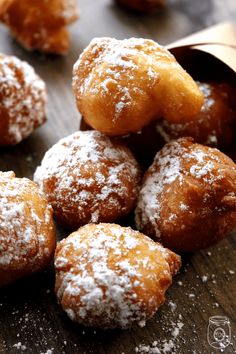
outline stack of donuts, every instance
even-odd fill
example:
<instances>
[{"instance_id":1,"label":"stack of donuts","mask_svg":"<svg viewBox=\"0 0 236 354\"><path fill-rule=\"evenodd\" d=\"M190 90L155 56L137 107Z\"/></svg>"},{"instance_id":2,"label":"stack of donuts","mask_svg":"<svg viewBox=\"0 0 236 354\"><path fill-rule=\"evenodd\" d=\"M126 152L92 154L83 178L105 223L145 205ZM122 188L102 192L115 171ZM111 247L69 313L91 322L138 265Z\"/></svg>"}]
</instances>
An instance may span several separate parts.
<instances>
[{"instance_id":1,"label":"stack of donuts","mask_svg":"<svg viewBox=\"0 0 236 354\"><path fill-rule=\"evenodd\" d=\"M2 286L46 267L54 257L56 276L55 290L59 303L71 319L87 326L96 326L104 329L117 327L126 328L134 324L145 325L146 320L153 316L165 299L165 294L181 264L181 258L176 253L194 252L212 245L224 238L236 225L236 166L233 161L215 147L226 148L233 142L236 113L233 97L234 90L228 83L197 82L180 66L168 50L151 40L134 38L123 40L95 37L80 56L73 69L73 88L78 109L88 128L63 138L48 150L34 174L34 182L24 178L16 178L13 172L0 173L0 285ZM46 97L45 84L28 64L14 57L0 55L0 145L15 145L25 138L38 126L45 122L45 107ZM67 229L69 236L57 244L53 215L55 220ZM140 163L142 155L150 142L155 149L148 157L153 162L144 170ZM125 218L134 228L122 226ZM133 141L140 149L130 149Z\"/></svg>"},{"instance_id":2,"label":"stack of donuts","mask_svg":"<svg viewBox=\"0 0 236 354\"><path fill-rule=\"evenodd\" d=\"M211 83L195 82L167 50L151 40L133 38L126 40L118 40L107 38L93 39L74 66L73 77L73 87L78 108L82 115L86 124L92 128L91 133L98 130L115 141L129 142L130 135L142 144L134 156L140 161L140 150L146 150L145 140L153 139L153 146L159 144L151 165L145 172L137 198L135 209L135 223L137 228L149 236L175 251L182 252L193 252L212 245L227 235L236 226L235 211L235 165L232 160L214 147L225 149L232 144L235 136L236 111L233 97L236 90L227 83ZM48 163L47 158L38 171L42 173ZM149 127L155 132L148 136ZM142 141L143 131L145 137Z\"/></svg>"}]
</instances>

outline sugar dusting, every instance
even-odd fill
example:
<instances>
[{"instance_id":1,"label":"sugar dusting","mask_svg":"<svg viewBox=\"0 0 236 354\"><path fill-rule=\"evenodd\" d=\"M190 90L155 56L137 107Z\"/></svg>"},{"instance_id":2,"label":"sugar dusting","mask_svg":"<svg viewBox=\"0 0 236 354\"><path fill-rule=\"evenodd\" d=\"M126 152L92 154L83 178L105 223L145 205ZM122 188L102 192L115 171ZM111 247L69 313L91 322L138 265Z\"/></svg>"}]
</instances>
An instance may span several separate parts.
<instances>
[{"instance_id":1,"label":"sugar dusting","mask_svg":"<svg viewBox=\"0 0 236 354\"><path fill-rule=\"evenodd\" d=\"M177 141L172 143L172 144L165 147L156 155L154 162L148 171L148 174L141 189L135 215L136 226L141 230L145 224L150 223L155 227L156 237L160 237L160 232L157 226L159 219L160 221L161 202L160 197L165 187L168 188L177 179L181 185L182 178L180 170L181 166L181 161L180 156L183 154L184 150Z\"/></svg>"},{"instance_id":2,"label":"sugar dusting","mask_svg":"<svg viewBox=\"0 0 236 354\"><path fill-rule=\"evenodd\" d=\"M189 139L181 138L165 145L163 149L157 153L153 163L147 172L140 193L135 215L135 219L138 229L142 229L149 223L155 231L155 236L160 238L160 221L161 211L165 201L163 198L163 190L165 195L170 191L173 185L178 185L180 189L184 179L188 176L194 179L201 180L209 186L218 180L222 179L221 171L216 171L216 163L219 163L219 158L216 153L219 150L208 148L207 152L197 144L186 144ZM181 201L179 207L181 212L188 212L190 205ZM170 214L170 221L176 220L176 214ZM188 165L185 166L185 161L188 161Z\"/></svg>"},{"instance_id":3,"label":"sugar dusting","mask_svg":"<svg viewBox=\"0 0 236 354\"><path fill-rule=\"evenodd\" d=\"M56 254L55 265L57 276L60 280L58 284L57 293L58 298L70 318L86 325L97 325L105 328L120 327L125 328L135 322L144 327L146 318L152 315L158 307L158 297L162 295L164 290L160 284L164 279L169 283L171 275L167 261L168 251L145 236L141 237L139 233L129 228L124 228L114 224L100 224L86 226L59 243L59 249ZM152 307L150 314L142 303L143 299L138 297L140 287L145 287L143 273L145 268L149 284L154 284L160 294L150 296L149 303ZM155 272L155 262L162 264L162 268L157 275ZM143 256L139 254L141 247L147 249ZM150 258L154 253L156 261ZM137 253L137 257L132 256Z\"/></svg>"},{"instance_id":4,"label":"sugar dusting","mask_svg":"<svg viewBox=\"0 0 236 354\"><path fill-rule=\"evenodd\" d=\"M15 38L28 50L35 49L42 51L63 54L67 52L68 40L68 34L66 26L76 21L79 17L79 10L77 4L77 0L41 0L40 2L30 1L28 6L24 1L13 0L11 1L4 2L4 7L1 8L1 21L5 23L10 29ZM17 14L20 18L20 23L14 19Z\"/></svg>"},{"instance_id":5,"label":"sugar dusting","mask_svg":"<svg viewBox=\"0 0 236 354\"><path fill-rule=\"evenodd\" d=\"M20 269L24 269L30 264L32 271L37 268L44 257L48 257L47 241L43 229L48 226L51 230L52 210L51 206L47 205L44 211L40 210L41 215L36 208L33 201L24 197L31 192L32 196L35 194L41 195L45 201L45 198L38 189L34 183L25 178L19 179L14 177L14 172L9 172L5 173L0 173L0 221L1 225L0 232L0 266L1 270L15 268Z\"/></svg>"},{"instance_id":6,"label":"sugar dusting","mask_svg":"<svg viewBox=\"0 0 236 354\"><path fill-rule=\"evenodd\" d=\"M143 341L134 348L134 352L138 354L178 354L183 352L190 353L201 353L197 350L191 350L197 347L206 336L208 323L206 318L196 321L188 320L199 316L199 303L204 303L204 307L201 307L201 313L206 313L210 315L222 315L221 306L216 300L219 295L214 292L210 292L204 288L208 286L212 289L212 284L215 284L215 278L222 282L222 289L227 282L232 284L232 280L227 273L227 266L222 265L218 274L193 274L189 268L195 267L190 263L186 263L182 270L178 280L175 284L176 295L181 293L181 296L176 296L167 302L160 312L155 320L155 331L150 331L153 335L152 339L148 342ZM189 281L190 277L194 278L194 283ZM209 252L204 251L206 258ZM205 283L203 288L203 283Z\"/></svg>"},{"instance_id":7,"label":"sugar dusting","mask_svg":"<svg viewBox=\"0 0 236 354\"><path fill-rule=\"evenodd\" d=\"M138 165L133 157L123 146L115 145L107 136L95 131L88 131L84 132L77 132L61 140L56 144L46 153L41 165L37 169L34 176L35 181L39 184L40 188L45 191L54 207L59 205L65 216L72 207L82 220L85 214L89 215L87 222L97 222L105 207L109 210L115 207L118 213L125 213L127 202L127 195L135 200L138 192L138 184L140 177L140 173ZM54 191L46 187L54 181ZM65 204L65 195L67 202Z\"/></svg>"},{"instance_id":8,"label":"sugar dusting","mask_svg":"<svg viewBox=\"0 0 236 354\"><path fill-rule=\"evenodd\" d=\"M183 270L174 283L174 290L167 295L169 299L152 320L145 330L134 328L128 332L119 332L120 339L119 352L125 354L129 352L143 354L154 354L160 352L164 346L164 342L172 341L173 350L168 353L174 354L189 353L202 354L202 341L206 341L206 334L208 323L208 315L224 315L224 309L221 294L225 289L233 286L233 275L230 274L227 262L220 262L222 251L227 254L231 248L223 243L210 251L206 250L201 252L207 259L212 258L212 262L219 264L218 270L215 276L218 284L217 288L213 286L217 291L206 292L206 286L211 288L212 282L211 272L206 273L206 269L202 268L202 272L196 274L191 263L184 266ZM65 354L71 351L83 352L83 343L100 343L107 346L107 336L105 332L101 338L101 331L94 331L81 326L76 326L76 337L66 337L67 343L62 339L61 332L55 328L55 321L50 312L37 308L26 288L24 291L26 295L21 306L12 304L8 313L8 325L12 335L12 341L10 345L7 333L2 335L1 348L3 353L13 352L16 348L12 345L20 343L27 348L27 353L32 351L32 341L34 345L33 351L43 354L50 350L55 354L60 347L60 354ZM56 306L53 295L53 285L50 280L50 292L47 288L48 284L38 284L38 291L45 293L46 297L44 303L52 303ZM2 291L0 306L1 311L9 306L9 297ZM130 341L129 348L123 340L123 336L135 338L135 344ZM179 329L179 336L173 337L175 330L181 322L185 325ZM203 284L201 279L205 274L208 278L207 284ZM194 292L197 298L189 299L188 294ZM114 347L112 343L107 347L110 354ZM232 343L236 340L235 336L232 332ZM200 310L199 303L204 303ZM192 319L199 319L192 322ZM178 317L182 313L182 318ZM190 277L193 281L189 281Z\"/></svg>"},{"instance_id":9,"label":"sugar dusting","mask_svg":"<svg viewBox=\"0 0 236 354\"><path fill-rule=\"evenodd\" d=\"M46 96L45 83L39 77L28 63L24 62L13 56L0 55L0 92L1 98L0 107L1 119L7 119L8 130L6 134L9 136L8 140L13 144L19 143L23 139L27 137L33 130L35 128L45 122L45 108Z\"/></svg>"},{"instance_id":10,"label":"sugar dusting","mask_svg":"<svg viewBox=\"0 0 236 354\"><path fill-rule=\"evenodd\" d=\"M232 286L232 279L227 267L227 265L220 263L217 274L205 273L194 274L189 268L195 268L192 264L187 263L180 274L181 280L177 281L175 286L180 286L179 293L183 294L184 299L181 299L182 296L175 298L175 302L172 300L168 302L169 307L171 311L167 309L163 309L163 313L161 313L157 320L157 324L161 326L162 335L159 337L157 330L153 340L149 343L140 343L135 349L136 353L143 354L156 354L154 353L163 354L168 349L167 353L178 354L183 352L194 353L202 353L201 344L206 337L208 323L206 313L209 316L216 315L220 316L224 314L222 299L219 290L224 291L224 286ZM189 322L189 318L197 318L199 315L199 303L205 303L201 310L204 317L202 320L194 321ZM214 262L218 261L217 256L217 246L214 249ZM208 287L213 290L218 282L218 291L209 291ZM205 256L209 258L209 251L202 251ZM188 277L193 277L194 283L190 282ZM228 252L228 248L223 248L224 252ZM191 329L191 335L188 334ZM215 301L219 299L219 303ZM192 348L200 348L195 350ZM235 336L232 337L235 341Z\"/></svg>"},{"instance_id":11,"label":"sugar dusting","mask_svg":"<svg viewBox=\"0 0 236 354\"><path fill-rule=\"evenodd\" d=\"M73 22L78 18L79 18L79 11L76 0L64 0L63 3L63 8L62 12L60 7L59 6L60 10L59 16L63 15L62 16L67 24L69 24Z\"/></svg>"},{"instance_id":12,"label":"sugar dusting","mask_svg":"<svg viewBox=\"0 0 236 354\"><path fill-rule=\"evenodd\" d=\"M152 89L157 83L159 79L159 74L156 69L156 60L168 58L172 58L172 55L161 46L153 41L140 38L133 38L122 40L117 40L113 38L105 38L94 38L89 45L81 55L74 66L74 71L73 86L75 91L79 90L80 94L96 95L99 94L113 98L115 105L113 118L115 122L125 110L135 105L135 96L147 94L143 90L143 82L145 81L147 90ZM83 66L84 62L87 68L91 66L88 75L84 81L80 83L80 79L77 75L79 68ZM139 56L145 64L145 70L143 67L143 75L140 76L140 69ZM91 62L84 58L90 49L94 59ZM137 71L142 85L133 85L133 79L137 77ZM97 85L94 79L96 76L99 78L98 82L102 84ZM155 57L149 54L153 50L155 53Z\"/></svg>"},{"instance_id":13,"label":"sugar dusting","mask_svg":"<svg viewBox=\"0 0 236 354\"><path fill-rule=\"evenodd\" d=\"M151 344L139 344L139 345L135 347L135 353L140 354L164 354L168 353L175 354L179 353L180 346L179 339L180 335L182 335L182 330L184 326L183 319L182 315L180 313L177 317L177 320L173 321L172 321L167 325L169 326L165 325L165 333L168 333L167 338L163 339L158 339L154 340ZM171 310L174 313L176 310L177 305L175 303L175 308Z\"/></svg>"},{"instance_id":14,"label":"sugar dusting","mask_svg":"<svg viewBox=\"0 0 236 354\"><path fill-rule=\"evenodd\" d=\"M14 343L13 348L17 348L15 349L23 351L27 350L27 347L23 344L20 342L19 342L15 344Z\"/></svg>"}]
</instances>

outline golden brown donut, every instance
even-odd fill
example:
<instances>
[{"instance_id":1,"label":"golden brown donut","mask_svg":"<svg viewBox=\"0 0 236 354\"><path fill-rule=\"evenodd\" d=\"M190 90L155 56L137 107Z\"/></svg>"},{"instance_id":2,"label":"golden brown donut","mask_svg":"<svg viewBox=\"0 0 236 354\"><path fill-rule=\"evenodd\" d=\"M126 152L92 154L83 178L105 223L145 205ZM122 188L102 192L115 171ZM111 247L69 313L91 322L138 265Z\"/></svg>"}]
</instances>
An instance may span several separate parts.
<instances>
[{"instance_id":1,"label":"golden brown donut","mask_svg":"<svg viewBox=\"0 0 236 354\"><path fill-rule=\"evenodd\" d=\"M25 178L15 178L14 172L8 172L4 173L0 172L0 287L33 273L44 269L52 259L56 244L56 239L51 207L48 203L45 197L39 190L35 183Z\"/></svg>"},{"instance_id":2,"label":"golden brown donut","mask_svg":"<svg viewBox=\"0 0 236 354\"><path fill-rule=\"evenodd\" d=\"M118 327L126 328L136 323L141 326L145 326L145 321L152 317L165 300L165 293L172 282L172 276L179 270L181 263L180 257L137 231L114 224L90 224L81 228L62 241L57 246L55 258L56 280L55 289L59 303L71 319L86 326L93 326L105 329Z\"/></svg>"},{"instance_id":3,"label":"golden brown donut","mask_svg":"<svg viewBox=\"0 0 236 354\"><path fill-rule=\"evenodd\" d=\"M165 1L163 0L116 0L116 2L120 5L132 10L139 12L144 12L144 13L152 11L158 8L162 8L164 5Z\"/></svg>"},{"instance_id":4,"label":"golden brown donut","mask_svg":"<svg viewBox=\"0 0 236 354\"><path fill-rule=\"evenodd\" d=\"M37 75L32 67L27 63L13 56L8 56L0 53L0 145L14 145L20 142L31 134L34 129L43 124L46 120L45 110L46 98L46 89L44 81Z\"/></svg>"},{"instance_id":5,"label":"golden brown donut","mask_svg":"<svg viewBox=\"0 0 236 354\"><path fill-rule=\"evenodd\" d=\"M29 49L35 49L46 53L65 54L68 52L69 44L69 34L67 26L76 20L79 15L76 0L5 0L0 0L0 20L7 25L14 36L24 48Z\"/></svg>"},{"instance_id":6,"label":"golden brown donut","mask_svg":"<svg viewBox=\"0 0 236 354\"><path fill-rule=\"evenodd\" d=\"M236 90L227 83L202 83L198 82L199 89L204 93L204 103L200 112L197 116L196 119L188 122L176 124L163 120L156 121L156 128L164 141L168 142L173 139L186 136L186 137L190 136L197 142L206 145L223 149L229 148L233 142L235 137L236 123L236 115L235 102Z\"/></svg>"},{"instance_id":7,"label":"golden brown donut","mask_svg":"<svg viewBox=\"0 0 236 354\"><path fill-rule=\"evenodd\" d=\"M190 139L181 138L167 144L156 156L152 165L146 173L140 193L136 211L136 225L139 230L159 241L165 246L177 252L190 252L199 250L210 246L224 238L236 225L236 166L230 158L216 149L194 143Z\"/></svg>"},{"instance_id":8,"label":"golden brown donut","mask_svg":"<svg viewBox=\"0 0 236 354\"><path fill-rule=\"evenodd\" d=\"M54 210L55 217L58 222L73 229L75 229L87 223L96 222L112 222L128 214L135 206L139 189L140 175L140 170L138 164L129 149L123 144L113 141L101 133L96 131L87 131L83 132L79 131L61 140L48 151L42 161L41 165L36 170L34 178L46 195Z\"/></svg>"},{"instance_id":9,"label":"golden brown donut","mask_svg":"<svg viewBox=\"0 0 236 354\"><path fill-rule=\"evenodd\" d=\"M151 40L134 38L123 40L118 40L110 38L94 38L74 65L73 74L73 87L78 108L85 120L92 128L111 136L117 136L139 131L146 125L157 118L163 117L172 122L183 122L193 118L200 112L204 97L193 80L176 61L174 57L163 47Z\"/></svg>"}]
</instances>

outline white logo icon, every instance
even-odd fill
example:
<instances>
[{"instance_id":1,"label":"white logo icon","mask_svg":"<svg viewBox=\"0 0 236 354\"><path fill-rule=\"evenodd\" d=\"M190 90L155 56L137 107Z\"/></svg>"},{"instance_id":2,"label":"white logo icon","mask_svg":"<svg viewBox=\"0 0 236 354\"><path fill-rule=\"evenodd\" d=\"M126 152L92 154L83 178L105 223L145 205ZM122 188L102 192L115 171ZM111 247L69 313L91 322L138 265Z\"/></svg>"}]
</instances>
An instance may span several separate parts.
<instances>
[{"instance_id":1,"label":"white logo icon","mask_svg":"<svg viewBox=\"0 0 236 354\"><path fill-rule=\"evenodd\" d=\"M207 335L207 339L210 346L216 349L221 349L222 352L230 343L231 339L231 330L230 323L229 319L225 316L213 316L209 318L209 321Z\"/></svg>"}]
</instances>

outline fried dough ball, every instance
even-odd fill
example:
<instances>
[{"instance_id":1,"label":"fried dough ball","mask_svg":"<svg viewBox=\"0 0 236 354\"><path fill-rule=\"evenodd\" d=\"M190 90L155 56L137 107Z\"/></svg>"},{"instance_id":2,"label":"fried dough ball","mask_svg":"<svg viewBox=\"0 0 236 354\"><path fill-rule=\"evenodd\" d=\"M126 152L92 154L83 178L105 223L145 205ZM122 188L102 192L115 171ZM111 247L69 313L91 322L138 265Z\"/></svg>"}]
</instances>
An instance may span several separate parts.
<instances>
[{"instance_id":1,"label":"fried dough ball","mask_svg":"<svg viewBox=\"0 0 236 354\"><path fill-rule=\"evenodd\" d=\"M74 65L73 74L73 86L78 108L85 120L92 128L111 136L117 136L139 131L146 125L157 118L163 117L172 122L185 122L198 114L203 102L203 96L193 80L176 61L174 57L163 47L151 40L134 38L123 40L118 40L110 38L94 38Z\"/></svg>"},{"instance_id":2,"label":"fried dough ball","mask_svg":"<svg viewBox=\"0 0 236 354\"><path fill-rule=\"evenodd\" d=\"M199 89L204 93L204 103L201 110L196 119L188 122L176 124L168 122L165 120L156 121L156 128L165 142L181 137L188 136L193 137L196 142L222 149L226 149L230 147L234 139L236 127L236 115L235 99L236 91L228 83L198 83Z\"/></svg>"},{"instance_id":3,"label":"fried dough ball","mask_svg":"<svg viewBox=\"0 0 236 354\"><path fill-rule=\"evenodd\" d=\"M47 53L64 54L68 53L69 43L69 34L67 26L73 22L78 18L78 10L76 0L11 0L0 0L0 20L8 26L14 36L22 46L29 50L34 49Z\"/></svg>"},{"instance_id":4,"label":"fried dough ball","mask_svg":"<svg viewBox=\"0 0 236 354\"><path fill-rule=\"evenodd\" d=\"M180 267L181 263L180 257L144 235L127 227L122 227L115 224L94 224L86 225L72 234L57 245L55 260L56 276L56 284L55 289L60 305L72 320L87 326L93 326L105 329L118 327L125 328L137 323L141 326L145 326L145 321L152 317L165 300L165 293L172 282L172 275L176 274Z\"/></svg>"},{"instance_id":5,"label":"fried dough ball","mask_svg":"<svg viewBox=\"0 0 236 354\"><path fill-rule=\"evenodd\" d=\"M139 12L149 12L154 10L158 8L160 8L164 6L164 0L116 0L116 2L120 5L132 10Z\"/></svg>"},{"instance_id":6,"label":"fried dough ball","mask_svg":"<svg viewBox=\"0 0 236 354\"><path fill-rule=\"evenodd\" d=\"M46 120L45 110L46 98L46 89L44 81L37 75L32 67L27 63L13 56L7 56L0 53L0 145L14 145L20 142L31 134L33 130L43 124Z\"/></svg>"},{"instance_id":7,"label":"fried dough ball","mask_svg":"<svg viewBox=\"0 0 236 354\"><path fill-rule=\"evenodd\" d=\"M48 151L42 161L41 165L36 170L34 178L46 195L54 210L55 217L57 221L65 226L75 229L87 223L96 222L112 222L128 214L134 207L136 202L139 189L140 175L140 170L138 164L129 150L125 145L111 140L103 134L96 131L89 131L81 132L79 131L61 140Z\"/></svg>"},{"instance_id":8,"label":"fried dough ball","mask_svg":"<svg viewBox=\"0 0 236 354\"><path fill-rule=\"evenodd\" d=\"M13 172L0 173L0 287L33 273L44 269L52 259L56 244L56 239L51 207L48 203L45 197L39 190L35 183L25 178L16 178Z\"/></svg>"},{"instance_id":9,"label":"fried dough ball","mask_svg":"<svg viewBox=\"0 0 236 354\"><path fill-rule=\"evenodd\" d=\"M193 252L211 246L225 237L236 225L236 166L231 159L216 149L194 143L190 139L181 138L167 144L156 156L152 165L146 173L136 209L136 225L139 230L159 241L165 246L177 252Z\"/></svg>"}]
</instances>

